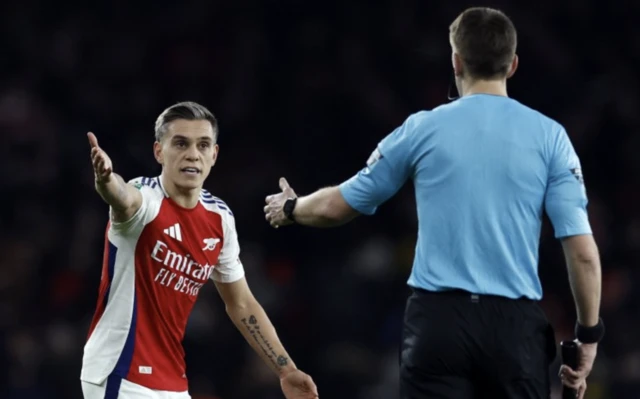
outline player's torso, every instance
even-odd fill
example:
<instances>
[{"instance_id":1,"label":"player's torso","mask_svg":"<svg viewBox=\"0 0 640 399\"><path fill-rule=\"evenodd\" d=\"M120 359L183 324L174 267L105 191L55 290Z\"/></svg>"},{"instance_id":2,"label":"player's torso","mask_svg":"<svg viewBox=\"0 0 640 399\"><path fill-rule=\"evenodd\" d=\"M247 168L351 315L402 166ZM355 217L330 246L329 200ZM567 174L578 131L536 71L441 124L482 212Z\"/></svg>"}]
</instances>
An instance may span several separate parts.
<instances>
[{"instance_id":1,"label":"player's torso","mask_svg":"<svg viewBox=\"0 0 640 399\"><path fill-rule=\"evenodd\" d=\"M164 198L161 203L158 215L145 226L138 240L135 250L135 266L137 305L137 336L133 359L128 379L146 386L153 386L153 381L159 378L175 378L177 373L184 379L184 353L181 344L188 318L200 290L208 280L217 262L224 240L222 221L219 214L207 211L200 202L194 209L189 210L181 208L169 198Z\"/></svg>"},{"instance_id":2,"label":"player's torso","mask_svg":"<svg viewBox=\"0 0 640 399\"><path fill-rule=\"evenodd\" d=\"M182 209L167 197L162 202L158 216L144 228L136 247L136 260L137 276L141 278L140 284L154 294L158 304L164 306L193 304L202 285L207 282L213 269L217 262L224 238L222 222L218 214L206 211L199 203L195 209L188 210Z\"/></svg>"},{"instance_id":3,"label":"player's torso","mask_svg":"<svg viewBox=\"0 0 640 399\"><path fill-rule=\"evenodd\" d=\"M201 289L228 252L223 249L223 244L236 240L231 210L220 200L202 189L197 206L192 209L182 208L169 198L161 185L161 178L140 177L129 182L141 191L143 200L140 208L127 222L110 222L107 233L97 308L90 329L83 357L82 380L101 385L111 374L151 389L173 391L186 391L188 387L182 342L187 322L194 303ZM234 258L238 248L234 247L230 252Z\"/></svg>"}]
</instances>

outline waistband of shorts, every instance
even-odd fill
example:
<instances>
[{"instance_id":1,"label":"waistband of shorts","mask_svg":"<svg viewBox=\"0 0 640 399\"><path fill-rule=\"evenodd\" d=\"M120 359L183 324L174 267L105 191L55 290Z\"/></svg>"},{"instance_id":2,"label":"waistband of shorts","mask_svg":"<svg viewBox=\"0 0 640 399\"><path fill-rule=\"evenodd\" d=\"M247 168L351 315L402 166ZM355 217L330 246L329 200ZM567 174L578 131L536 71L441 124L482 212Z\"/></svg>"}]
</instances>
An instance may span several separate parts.
<instances>
[{"instance_id":1,"label":"waistband of shorts","mask_svg":"<svg viewBox=\"0 0 640 399\"><path fill-rule=\"evenodd\" d=\"M420 296L447 297L467 298L472 302L477 302L490 300L495 301L504 301L530 303L536 303L537 301L524 297L518 298L516 299L503 296L487 294L478 294L460 289L454 289L438 291L431 291L415 287L411 287L414 293Z\"/></svg>"}]
</instances>

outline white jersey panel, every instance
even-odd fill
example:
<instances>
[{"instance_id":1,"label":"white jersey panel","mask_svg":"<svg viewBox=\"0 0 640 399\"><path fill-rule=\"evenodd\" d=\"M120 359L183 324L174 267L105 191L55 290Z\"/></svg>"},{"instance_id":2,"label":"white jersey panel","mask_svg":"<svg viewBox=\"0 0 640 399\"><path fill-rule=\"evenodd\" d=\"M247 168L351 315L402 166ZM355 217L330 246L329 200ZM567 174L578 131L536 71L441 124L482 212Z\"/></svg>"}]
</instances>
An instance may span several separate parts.
<instances>
[{"instance_id":1,"label":"white jersey panel","mask_svg":"<svg viewBox=\"0 0 640 399\"><path fill-rule=\"evenodd\" d=\"M240 249L234 216L227 204L220 199L212 195L207 191L203 189L200 197L200 201L208 211L218 213L222 219L223 235L223 246L218 259L218 262L211 275L212 280L225 283L231 283L240 280L245 274L243 266L239 258Z\"/></svg>"},{"instance_id":2,"label":"white jersey panel","mask_svg":"<svg viewBox=\"0 0 640 399\"><path fill-rule=\"evenodd\" d=\"M142 203L140 208L127 222L119 222L111 221L111 226L110 233L131 237L138 237L145 226L157 217L162 201L165 197L164 191L156 178L139 177L127 182L140 190L142 197Z\"/></svg>"},{"instance_id":3,"label":"white jersey panel","mask_svg":"<svg viewBox=\"0 0 640 399\"><path fill-rule=\"evenodd\" d=\"M140 208L131 219L125 222L118 223L111 221L108 233L109 246L108 253L108 270L109 286L104 311L85 345L81 380L96 384L102 384L114 369L127 343L134 322L135 292L135 251L138 240L145 226L153 220L158 215L164 194L158 184L152 184L155 180L148 178L136 178L129 182L138 188L142 192L143 200Z\"/></svg>"}]
</instances>

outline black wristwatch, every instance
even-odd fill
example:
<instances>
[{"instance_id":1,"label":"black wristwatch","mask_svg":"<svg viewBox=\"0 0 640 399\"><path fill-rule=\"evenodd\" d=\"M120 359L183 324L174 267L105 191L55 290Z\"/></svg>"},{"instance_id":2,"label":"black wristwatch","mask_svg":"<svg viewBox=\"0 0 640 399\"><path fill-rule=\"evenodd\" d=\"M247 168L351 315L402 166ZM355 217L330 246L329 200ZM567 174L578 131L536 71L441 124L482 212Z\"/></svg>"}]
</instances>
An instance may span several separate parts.
<instances>
[{"instance_id":1,"label":"black wristwatch","mask_svg":"<svg viewBox=\"0 0 640 399\"><path fill-rule=\"evenodd\" d=\"M294 222L295 222L295 219L293 214L297 201L297 197L293 197L295 198L288 198L285 202L283 206L283 211L286 217L290 220Z\"/></svg>"},{"instance_id":2,"label":"black wristwatch","mask_svg":"<svg viewBox=\"0 0 640 399\"><path fill-rule=\"evenodd\" d=\"M576 322L575 333L577 340L583 343L588 344L599 343L604 336L605 332L605 327L602 319L600 317L598 322L595 326L589 327L583 326Z\"/></svg>"}]
</instances>

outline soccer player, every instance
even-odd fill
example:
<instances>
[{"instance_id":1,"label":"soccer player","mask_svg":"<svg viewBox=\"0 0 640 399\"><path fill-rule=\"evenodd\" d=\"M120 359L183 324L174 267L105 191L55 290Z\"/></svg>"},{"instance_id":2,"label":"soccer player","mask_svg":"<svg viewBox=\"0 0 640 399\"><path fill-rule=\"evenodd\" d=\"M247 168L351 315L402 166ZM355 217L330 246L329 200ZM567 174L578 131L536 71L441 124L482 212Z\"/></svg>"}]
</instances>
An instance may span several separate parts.
<instances>
[{"instance_id":1,"label":"soccer player","mask_svg":"<svg viewBox=\"0 0 640 399\"><path fill-rule=\"evenodd\" d=\"M577 312L576 336L581 343L577 370L562 366L563 383L578 390L582 398L604 328L599 313L601 282L600 260L586 211L587 198L579 159L565 130L559 123L507 96L506 83L518 66L516 30L510 19L498 10L474 7L461 13L449 27L455 83L461 97L454 102L411 115L403 124L381 141L368 160L365 168L339 186L329 187L298 198L285 179L280 180L281 193L266 197L265 218L275 227L293 224L321 227L337 226L348 222L360 214L371 215L410 178L415 188L419 226L414 264L408 282L413 292L407 303L401 352L401 395L402 399L473 398L547 399L550 395L549 366L556 354L553 330L537 303L543 295L538 274L538 252L543 212L547 213L564 250Z\"/></svg>"},{"instance_id":2,"label":"soccer player","mask_svg":"<svg viewBox=\"0 0 640 399\"><path fill-rule=\"evenodd\" d=\"M220 153L217 142L218 128L216 118L204 106L191 102L184 102L168 107L158 118L155 125L154 156L162 168L161 176L136 178L127 183L113 171L112 162L93 133L88 133L97 192L110 207L110 219L106 232L104 258L98 303L84 351L81 379L85 399L190 398L182 345L187 320L201 288L211 278L226 306L227 314L256 352L280 378L282 391L287 399L318 398L317 389L310 376L297 369L280 342L268 317L249 289L239 257L240 250L233 213L223 201L203 189L203 184Z\"/></svg>"}]
</instances>

